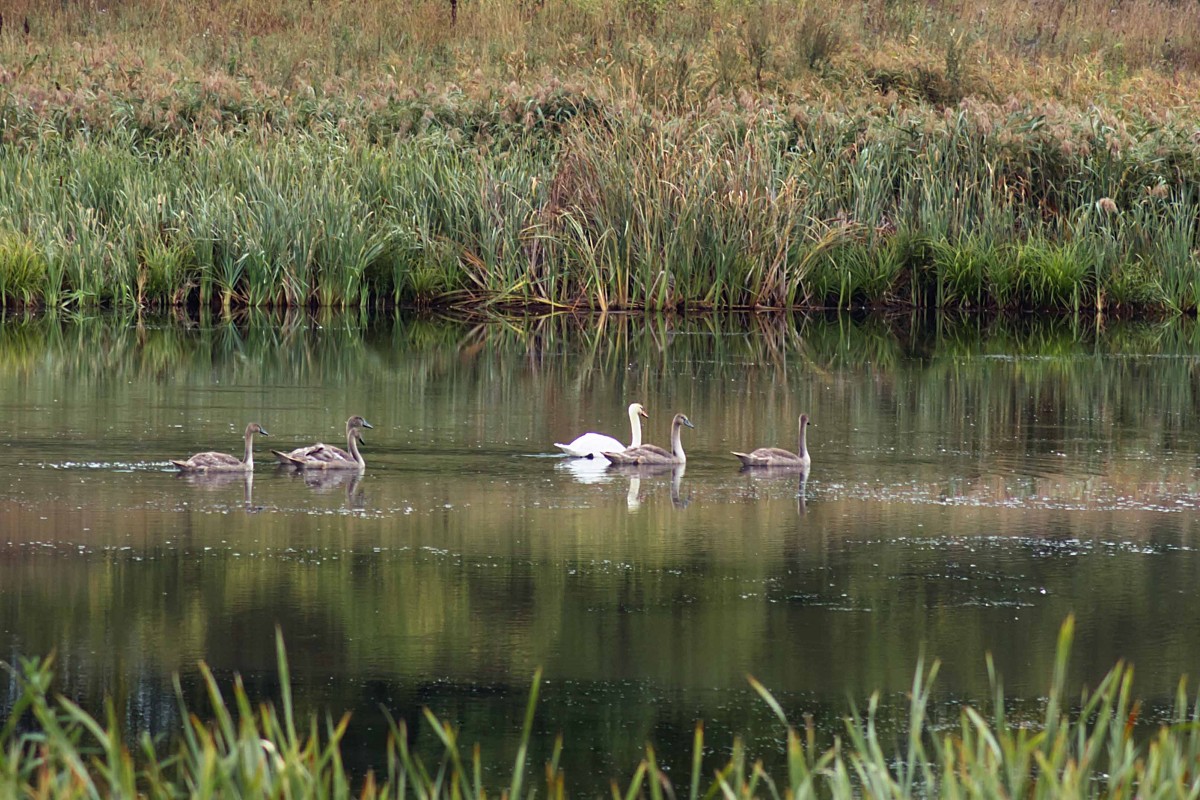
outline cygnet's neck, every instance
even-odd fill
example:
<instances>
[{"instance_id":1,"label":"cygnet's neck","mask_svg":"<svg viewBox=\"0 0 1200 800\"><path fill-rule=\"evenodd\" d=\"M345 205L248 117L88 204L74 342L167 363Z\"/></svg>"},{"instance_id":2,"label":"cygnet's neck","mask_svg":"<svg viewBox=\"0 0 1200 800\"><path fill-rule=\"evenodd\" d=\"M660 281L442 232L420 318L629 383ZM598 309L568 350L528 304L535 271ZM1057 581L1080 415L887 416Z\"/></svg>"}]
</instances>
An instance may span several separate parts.
<instances>
[{"instance_id":1,"label":"cygnet's neck","mask_svg":"<svg viewBox=\"0 0 1200 800\"><path fill-rule=\"evenodd\" d=\"M682 463L686 461L686 455L683 448L681 436L682 422L674 421L672 429L672 454Z\"/></svg>"}]
</instances>

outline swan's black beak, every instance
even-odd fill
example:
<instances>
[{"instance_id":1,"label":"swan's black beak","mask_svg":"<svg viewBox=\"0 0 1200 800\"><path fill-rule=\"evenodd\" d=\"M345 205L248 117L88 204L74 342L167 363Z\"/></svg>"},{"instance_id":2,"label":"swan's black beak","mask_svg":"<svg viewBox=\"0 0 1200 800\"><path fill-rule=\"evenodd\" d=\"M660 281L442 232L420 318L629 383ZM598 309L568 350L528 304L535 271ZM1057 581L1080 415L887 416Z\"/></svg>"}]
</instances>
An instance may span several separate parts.
<instances>
[{"instance_id":1,"label":"swan's black beak","mask_svg":"<svg viewBox=\"0 0 1200 800\"><path fill-rule=\"evenodd\" d=\"M368 428L369 429L373 429L374 426L373 426L368 422L364 419L362 422L362 427Z\"/></svg>"},{"instance_id":2,"label":"swan's black beak","mask_svg":"<svg viewBox=\"0 0 1200 800\"><path fill-rule=\"evenodd\" d=\"M260 426L258 431L260 435L265 436L270 436L269 432L264 428Z\"/></svg>"}]
</instances>

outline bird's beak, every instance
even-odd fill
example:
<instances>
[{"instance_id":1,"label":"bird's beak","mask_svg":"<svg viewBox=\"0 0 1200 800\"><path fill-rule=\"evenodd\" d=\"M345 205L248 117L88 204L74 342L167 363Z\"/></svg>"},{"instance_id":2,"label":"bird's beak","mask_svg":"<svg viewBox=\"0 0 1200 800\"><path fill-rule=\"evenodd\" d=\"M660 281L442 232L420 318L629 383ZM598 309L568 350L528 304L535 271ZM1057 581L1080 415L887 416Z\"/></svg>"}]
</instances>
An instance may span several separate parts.
<instances>
[{"instance_id":1,"label":"bird's beak","mask_svg":"<svg viewBox=\"0 0 1200 800\"><path fill-rule=\"evenodd\" d=\"M648 413L643 409L639 409L638 413L640 417L647 418L649 417Z\"/></svg>"},{"instance_id":2,"label":"bird's beak","mask_svg":"<svg viewBox=\"0 0 1200 800\"><path fill-rule=\"evenodd\" d=\"M683 424L690 428L695 428L694 424L689 420L689 419L685 418L682 420Z\"/></svg>"},{"instance_id":3,"label":"bird's beak","mask_svg":"<svg viewBox=\"0 0 1200 800\"><path fill-rule=\"evenodd\" d=\"M362 426L369 429L373 429L373 427L370 423L363 419Z\"/></svg>"},{"instance_id":4,"label":"bird's beak","mask_svg":"<svg viewBox=\"0 0 1200 800\"><path fill-rule=\"evenodd\" d=\"M260 426L259 433L264 436L270 436L270 435L266 429Z\"/></svg>"}]
</instances>

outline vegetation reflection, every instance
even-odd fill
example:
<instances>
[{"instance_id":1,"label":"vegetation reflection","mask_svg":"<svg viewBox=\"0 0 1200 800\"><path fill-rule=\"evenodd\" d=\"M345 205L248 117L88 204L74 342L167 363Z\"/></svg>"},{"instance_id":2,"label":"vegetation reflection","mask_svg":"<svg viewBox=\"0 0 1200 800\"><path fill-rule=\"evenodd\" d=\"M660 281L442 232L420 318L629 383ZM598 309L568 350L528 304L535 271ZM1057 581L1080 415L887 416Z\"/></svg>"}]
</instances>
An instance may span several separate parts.
<instances>
[{"instance_id":1,"label":"vegetation reflection","mask_svg":"<svg viewBox=\"0 0 1200 800\"><path fill-rule=\"evenodd\" d=\"M482 323L441 318L245 314L214 321L83 315L10 315L0 327L0 402L10 409L11 431L0 456L15 478L0 494L0 628L19 633L22 654L57 653L65 692L95 702L108 693L123 712L161 730L176 722L168 677L204 659L219 673L272 683L275 623L297 644L291 659L301 705L377 716L381 695L409 708L427 704L502 737L530 673L541 664L552 683L545 700L565 729L603 736L607 754L636 754L647 740L686 748L697 715L718 731L766 732L771 717L738 692L751 668L790 710L814 702L836 718L847 693L903 693L920 646L944 657L942 684L950 696L986 697L990 686L977 656L990 649L1014 693L1029 698L1053 666L1053 628L1074 610L1083 632L1070 680L1089 683L1123 655L1142 666L1145 690L1155 701L1171 695L1177 675L1200 658L1200 641L1144 622L1186 616L1198 568L1190 547L1200 528L1187 504L1195 497L1197 322L1095 324L1091 319L874 317L542 318ZM270 408L269 428L283 443L340 434L351 398L375 425L366 473L327 481L260 468L250 481L192 481L166 472L166 457L224 438L248 410ZM632 398L646 403L660 437L671 410L683 407L698 424L686 471L578 476L553 455L552 442L587 418L620 421ZM728 444L794 435L798 409L814 418L812 476L741 474ZM588 774L605 773L609 755L566 755ZM480 686L497 695L494 706L471 702Z\"/></svg>"}]
</instances>

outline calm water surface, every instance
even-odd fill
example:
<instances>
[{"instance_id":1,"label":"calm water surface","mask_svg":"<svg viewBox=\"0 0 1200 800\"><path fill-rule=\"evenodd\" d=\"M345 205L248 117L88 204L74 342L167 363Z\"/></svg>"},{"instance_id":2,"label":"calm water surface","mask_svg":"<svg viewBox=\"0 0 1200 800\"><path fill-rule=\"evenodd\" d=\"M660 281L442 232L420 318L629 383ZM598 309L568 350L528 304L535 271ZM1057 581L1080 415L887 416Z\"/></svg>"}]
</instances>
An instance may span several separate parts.
<instances>
[{"instance_id":1,"label":"calm water surface","mask_svg":"<svg viewBox=\"0 0 1200 800\"><path fill-rule=\"evenodd\" d=\"M257 700L278 697L273 631L281 627L304 708L355 713L348 744L351 764L376 765L386 727L381 709L415 722L423 706L459 724L496 765L510 762L534 669L546 670L537 720L542 751L561 730L568 787L590 793L629 776L647 741L685 770L694 722L703 718L715 759L743 732L755 753L776 749L779 727L745 681L751 673L775 692L792 718L813 713L824 736L840 731L840 716L879 689L885 715L901 715L918 657L941 659L938 719L952 724L959 702L990 697L984 655L992 652L1008 696L1034 713L1048 683L1058 627L1071 612L1079 621L1071 678L1092 685L1120 658L1137 664L1137 691L1153 710L1169 703L1179 677L1200 665L1200 523L1200 331L1194 321L1095 326L1040 321L948 323L874 319L554 320L476 325L437 320L255 317L230 323L22 317L0 323L0 648L4 660L56 652L61 691L94 707L113 694L131 729L170 733L179 722L171 675L180 673L188 700L203 710L196 665L202 659L224 678L240 672ZM687 470L629 473L555 458L552 444L593 429L628 439L625 405L637 399L650 410L646 439L665 445L673 412L689 414ZM275 470L268 449L342 439L349 414L367 417L365 475L312 478ZM253 479L177 477L167 460L210 448L239 454L246 422L267 426ZM728 450L795 444L797 415L809 412L813 473L741 472Z\"/></svg>"}]
</instances>

